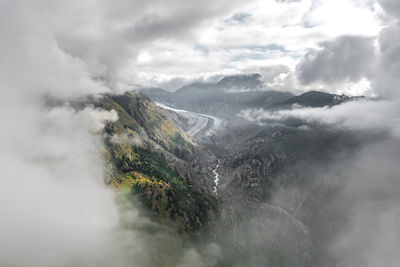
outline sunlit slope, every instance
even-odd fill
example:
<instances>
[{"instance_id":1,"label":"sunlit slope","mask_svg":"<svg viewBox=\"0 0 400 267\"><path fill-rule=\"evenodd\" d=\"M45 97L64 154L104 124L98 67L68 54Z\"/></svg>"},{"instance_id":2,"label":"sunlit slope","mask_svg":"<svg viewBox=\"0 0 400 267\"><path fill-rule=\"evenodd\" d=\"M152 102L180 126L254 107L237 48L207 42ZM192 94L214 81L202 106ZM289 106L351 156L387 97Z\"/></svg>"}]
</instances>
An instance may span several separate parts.
<instances>
[{"instance_id":1,"label":"sunlit slope","mask_svg":"<svg viewBox=\"0 0 400 267\"><path fill-rule=\"evenodd\" d=\"M108 183L119 192L120 196L132 200L139 199L145 209L153 218L177 231L187 240L192 240L198 238L215 222L218 211L217 202L211 191L212 185L212 179L207 169L202 166L202 158L196 151L196 146L189 136L173 123L168 114L146 98L136 93L128 93L123 95L113 96L106 96L95 104L98 107L117 111L119 120L106 125L106 153L109 164Z\"/></svg>"}]
</instances>

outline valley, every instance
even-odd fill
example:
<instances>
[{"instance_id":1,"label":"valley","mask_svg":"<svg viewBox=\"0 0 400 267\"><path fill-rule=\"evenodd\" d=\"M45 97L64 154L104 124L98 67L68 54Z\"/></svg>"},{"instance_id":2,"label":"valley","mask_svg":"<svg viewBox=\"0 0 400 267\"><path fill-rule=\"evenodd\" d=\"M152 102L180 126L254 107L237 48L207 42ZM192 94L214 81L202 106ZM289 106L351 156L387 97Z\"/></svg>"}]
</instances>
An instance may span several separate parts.
<instances>
[{"instance_id":1,"label":"valley","mask_svg":"<svg viewBox=\"0 0 400 267\"><path fill-rule=\"evenodd\" d=\"M162 100L159 96L154 99L158 106L168 111L169 116L201 147L213 154L213 159L208 171L212 186L206 189L217 198L220 211L217 225L222 226L213 235L212 241L223 247L219 266L231 266L232 262L239 262L253 266L262 266L273 257L277 257L277 266L319 266L320 261L329 262L329 256L324 249L336 232L330 228L340 229L346 214L344 210L332 217L331 210L326 208L330 201L337 201L337 196L340 185L330 184L342 174L336 169L337 155L344 155L349 157L357 151L362 143L376 141L374 133L361 136L356 133L330 127L319 122L312 122L293 118L279 119L268 119L261 124L240 116L240 109L235 113L235 102L227 103L231 96L225 98L225 114L213 104L196 104L180 103L169 98ZM246 106L257 109L261 107L272 112L305 106L311 108L330 107L361 99L316 92L310 92L299 96L288 96L284 99L266 100L258 99L260 104ZM203 95L203 103L211 102L215 95L211 94L208 98ZM216 127L218 114L224 122L223 127ZM255 92L251 90L246 93L240 92L241 97L247 98ZM262 92L265 98L270 92ZM329 178L321 186L321 180ZM229 91L221 94L236 94ZM174 109L165 103L172 103ZM227 256L233 253L238 257ZM183 95L184 88L178 92ZM249 82L249 86L257 83Z\"/></svg>"},{"instance_id":2,"label":"valley","mask_svg":"<svg viewBox=\"0 0 400 267\"><path fill-rule=\"evenodd\" d=\"M105 95L101 98L74 104L78 109L89 104L101 109L117 111L118 120L105 126L105 140L108 175L106 183L117 192L120 198L131 203L138 203L143 214L170 231L186 247L196 248L205 259L212 253L206 249L209 244L215 244L219 251L216 266L222 267L234 264L260 266L272 261L278 266L319 266L319 261L330 262L325 248L341 228L346 217L346 210L333 210L329 208L330 203L339 201L340 184L332 183L343 175L336 167L338 154L350 157L357 152L361 143L374 143L377 137L373 133L360 135L319 122L307 121L297 118L267 118L261 121L244 117L241 109L234 113L235 103L229 103L229 115L217 110L215 105L200 105L190 106L160 99L151 99L135 91L121 95ZM277 112L301 108L300 103L310 108L330 107L357 100L346 97L313 92L283 100L279 98L263 107L264 112ZM260 105L255 105L254 110L260 110ZM243 94L254 94L251 90Z\"/></svg>"}]
</instances>

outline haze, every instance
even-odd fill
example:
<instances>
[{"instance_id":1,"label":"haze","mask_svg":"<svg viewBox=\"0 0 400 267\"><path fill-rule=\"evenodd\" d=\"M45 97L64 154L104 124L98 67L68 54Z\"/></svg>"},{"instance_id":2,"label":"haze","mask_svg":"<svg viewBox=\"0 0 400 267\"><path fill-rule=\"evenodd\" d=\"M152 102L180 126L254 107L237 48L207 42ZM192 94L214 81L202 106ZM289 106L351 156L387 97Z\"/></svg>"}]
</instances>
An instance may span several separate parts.
<instances>
[{"instance_id":1,"label":"haze","mask_svg":"<svg viewBox=\"0 0 400 267\"><path fill-rule=\"evenodd\" d=\"M400 233L400 166L400 2L396 0L205 0L99 0L0 0L0 180L0 267L129 266L297 266L362 267L400 266ZM132 189L144 178L162 186L143 194ZM124 179L131 182L127 199L122 200ZM186 206L195 207L192 219ZM144 167L136 162L137 158L144 159ZM168 215L176 206L178 215ZM174 194L160 193L172 188ZM155 197L146 203L146 196Z\"/></svg>"}]
</instances>

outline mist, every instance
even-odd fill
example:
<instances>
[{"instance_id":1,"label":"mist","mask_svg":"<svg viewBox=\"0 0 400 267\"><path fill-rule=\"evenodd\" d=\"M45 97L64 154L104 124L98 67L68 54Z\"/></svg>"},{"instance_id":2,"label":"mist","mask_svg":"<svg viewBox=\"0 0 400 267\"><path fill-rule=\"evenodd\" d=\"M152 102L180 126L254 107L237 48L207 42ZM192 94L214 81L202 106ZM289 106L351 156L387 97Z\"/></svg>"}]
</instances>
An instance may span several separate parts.
<instances>
[{"instance_id":1,"label":"mist","mask_svg":"<svg viewBox=\"0 0 400 267\"><path fill-rule=\"evenodd\" d=\"M104 142L104 125L118 119L117 113L92 107L78 108L69 103L90 95L96 97L103 93L121 91L131 88L124 82L122 88L118 86L119 68L124 64L120 58L127 55L127 45L115 40L112 51L105 44L96 51L89 49L98 39L93 34L91 40L77 38L86 43L77 46L64 36L71 33L70 29L84 23L86 12L80 18L79 11L98 13L103 7L92 2L30 1L0 1L0 31L1 35L0 54L2 59L0 65L0 117L3 125L0 137L1 182L0 197L0 266L32 266L159 266L160 261L170 264L161 257L156 257L159 248L165 249L168 241L169 254L177 265L201 266L202 262L194 250L183 250L178 237L140 213L135 203L120 203L115 192L105 184L107 169ZM80 29L85 36L91 26L86 23L87 29Z\"/></svg>"},{"instance_id":2,"label":"mist","mask_svg":"<svg viewBox=\"0 0 400 267\"><path fill-rule=\"evenodd\" d=\"M16 267L37 266L49 267L136 266L292 266L398 266L400 262L400 200L399 163L400 154L399 33L399 4L394 0L370 1L337 1L338 8L334 10L331 1L227 1L123 1L100 1L0 0L0 147L0 265ZM150 87L163 87L171 91L195 81L193 88L205 81L210 93L210 101L204 93L189 94L195 104L190 112L204 120L193 129L196 149L202 149L201 157L216 153L196 166L192 161L190 173L200 174L200 167L213 172L220 168L218 194L213 196L222 207L216 221L216 235L197 244L185 243L181 236L146 213L139 198L123 199L107 183L108 167L105 141L145 149L147 140L139 136L107 135L104 127L119 120L117 111L101 109L92 105L78 106L78 102ZM271 109L270 102L278 103L311 89L366 97L332 106L318 107L293 106ZM240 91L217 87L224 76L232 79L243 74L248 79L256 78L257 87ZM245 106L258 105L238 111L234 105L215 103L218 88L234 95L226 101L247 101ZM270 174L268 191L256 190L262 177L261 172ZM286 161L278 149L287 149L295 159ZM310 147L320 137L327 150ZM271 165L280 160L288 164L282 170ZM271 139L277 144L265 161ZM183 96L184 107L175 106L169 110L190 109ZM264 102L259 99L271 91L274 95ZM255 154L257 142L264 142L259 154ZM288 143L276 133L288 133ZM194 98L204 96L204 107ZM208 194L207 184L198 193ZM247 99L247 92L257 93ZM217 114L206 114L208 108ZM262 75L248 75L256 71Z\"/></svg>"}]
</instances>

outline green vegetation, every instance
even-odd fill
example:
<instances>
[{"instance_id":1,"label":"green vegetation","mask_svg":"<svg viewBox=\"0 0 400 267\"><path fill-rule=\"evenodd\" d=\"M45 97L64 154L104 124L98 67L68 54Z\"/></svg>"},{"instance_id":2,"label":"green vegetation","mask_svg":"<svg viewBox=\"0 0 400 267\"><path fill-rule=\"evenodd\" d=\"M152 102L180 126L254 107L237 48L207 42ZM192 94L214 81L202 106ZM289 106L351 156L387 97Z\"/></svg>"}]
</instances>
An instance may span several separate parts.
<instances>
[{"instance_id":1,"label":"green vegetation","mask_svg":"<svg viewBox=\"0 0 400 267\"><path fill-rule=\"evenodd\" d=\"M180 132L177 131L175 134L175 135L172 139L175 144L182 146L186 146L187 144L186 140L184 139L180 133Z\"/></svg>"},{"instance_id":2,"label":"green vegetation","mask_svg":"<svg viewBox=\"0 0 400 267\"><path fill-rule=\"evenodd\" d=\"M202 228L208 224L208 214L210 210L216 212L217 207L215 198L207 195L196 192L189 187L175 187L168 183L162 182L155 179L142 179L132 185L132 196L138 197L145 206L147 208L152 211L155 218L164 223L173 227L187 240L195 238L195 234L203 230L205 230Z\"/></svg>"},{"instance_id":3,"label":"green vegetation","mask_svg":"<svg viewBox=\"0 0 400 267\"><path fill-rule=\"evenodd\" d=\"M187 188L182 179L176 171L169 166L163 154L154 153L139 147L135 147L134 152L138 155L134 159L128 162L129 167L133 170L154 178L171 184L174 186L181 188Z\"/></svg>"},{"instance_id":4,"label":"green vegetation","mask_svg":"<svg viewBox=\"0 0 400 267\"><path fill-rule=\"evenodd\" d=\"M152 214L157 220L174 228L187 240L193 239L195 234L203 230L204 226L208 224L208 218L209 212L217 213L217 201L213 196L195 191L179 175L176 170L170 167L162 154L155 153L136 146L133 150L136 156L126 163L130 166L130 170L122 174L113 181L113 187L118 189L121 194L125 196L131 194L131 198L138 198L145 207L152 212Z\"/></svg>"},{"instance_id":5,"label":"green vegetation","mask_svg":"<svg viewBox=\"0 0 400 267\"><path fill-rule=\"evenodd\" d=\"M129 93L119 96L106 96L97 106L108 109L113 109L117 111L119 117L118 121L113 122L106 126L106 132L109 136L106 141L107 148L106 157L115 170L109 185L119 192L119 197L132 200L139 199L145 210L149 211L151 216L159 222L176 230L186 241L192 241L199 238L209 227L215 219L218 209L217 200L210 194L197 192L186 180L182 178L171 162L179 159L193 160L192 152L193 144L189 137L168 118L162 111L146 98L134 93ZM142 145L137 145L130 140L136 138L144 141ZM118 142L112 140L111 136L118 137Z\"/></svg>"}]
</instances>

